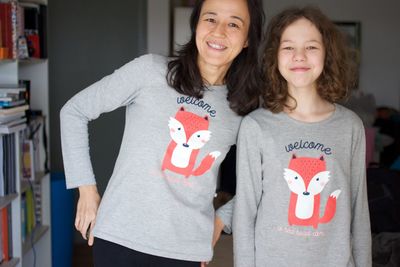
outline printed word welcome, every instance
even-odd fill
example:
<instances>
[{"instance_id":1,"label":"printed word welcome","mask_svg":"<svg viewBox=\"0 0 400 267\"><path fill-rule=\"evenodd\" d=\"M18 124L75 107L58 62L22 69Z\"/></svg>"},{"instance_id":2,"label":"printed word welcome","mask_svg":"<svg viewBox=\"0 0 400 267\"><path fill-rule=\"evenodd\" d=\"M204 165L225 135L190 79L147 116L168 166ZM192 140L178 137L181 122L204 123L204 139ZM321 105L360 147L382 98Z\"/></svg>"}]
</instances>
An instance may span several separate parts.
<instances>
[{"instance_id":1,"label":"printed word welcome","mask_svg":"<svg viewBox=\"0 0 400 267\"><path fill-rule=\"evenodd\" d=\"M216 115L216 111L207 103L200 99L198 99L194 97L189 96L185 97L182 96L177 98L177 103L180 104L185 104L183 103L194 105L199 107L206 111L211 117L215 117Z\"/></svg>"},{"instance_id":2,"label":"printed word welcome","mask_svg":"<svg viewBox=\"0 0 400 267\"><path fill-rule=\"evenodd\" d=\"M288 144L285 148L286 152L290 152L294 150L305 149L309 149L318 150L327 155L331 155L333 153L332 152L331 148L327 147L324 146L326 145L317 142L307 141L300 140L300 141Z\"/></svg>"}]
</instances>

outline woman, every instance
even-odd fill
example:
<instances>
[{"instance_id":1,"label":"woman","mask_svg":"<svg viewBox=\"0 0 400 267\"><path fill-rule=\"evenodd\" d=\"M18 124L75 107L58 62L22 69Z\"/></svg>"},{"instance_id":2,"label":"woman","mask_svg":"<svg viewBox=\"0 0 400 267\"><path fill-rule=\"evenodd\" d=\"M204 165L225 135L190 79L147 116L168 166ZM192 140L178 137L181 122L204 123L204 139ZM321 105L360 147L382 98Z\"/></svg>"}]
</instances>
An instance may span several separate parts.
<instances>
[{"instance_id":1,"label":"woman","mask_svg":"<svg viewBox=\"0 0 400 267\"><path fill-rule=\"evenodd\" d=\"M192 39L178 52L178 57L173 60L151 54L138 58L74 96L61 110L61 130L64 164L68 188L79 188L79 198L75 225L85 239L88 232L88 245L94 244L94 266L199 266L201 262L209 261L212 257L212 243L214 210L212 204L219 166L231 145L235 144L241 117L257 107L260 84L257 52L261 37L263 18L261 2L257 0L206 0L196 2L191 18ZM100 200L89 156L87 122L96 118L102 113L111 111L121 106L126 106L126 125L120 150L113 173L98 210Z\"/></svg>"}]
</instances>

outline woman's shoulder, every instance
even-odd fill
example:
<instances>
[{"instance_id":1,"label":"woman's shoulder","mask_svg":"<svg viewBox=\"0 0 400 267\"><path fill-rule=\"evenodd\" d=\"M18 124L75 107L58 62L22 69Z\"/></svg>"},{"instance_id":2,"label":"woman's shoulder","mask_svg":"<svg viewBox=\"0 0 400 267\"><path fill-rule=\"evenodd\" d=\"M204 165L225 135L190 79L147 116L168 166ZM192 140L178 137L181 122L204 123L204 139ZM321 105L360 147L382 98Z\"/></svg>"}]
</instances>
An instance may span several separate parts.
<instances>
[{"instance_id":1,"label":"woman's shoulder","mask_svg":"<svg viewBox=\"0 0 400 267\"><path fill-rule=\"evenodd\" d=\"M263 122L267 120L271 120L276 118L276 114L273 113L269 110L261 107L253 111L244 117L248 117L253 120L259 123Z\"/></svg>"},{"instance_id":2,"label":"woman's shoulder","mask_svg":"<svg viewBox=\"0 0 400 267\"><path fill-rule=\"evenodd\" d=\"M153 67L159 66L161 67L165 67L168 61L168 58L164 56L156 54L145 54L138 57L131 61L131 63L146 65Z\"/></svg>"}]
</instances>

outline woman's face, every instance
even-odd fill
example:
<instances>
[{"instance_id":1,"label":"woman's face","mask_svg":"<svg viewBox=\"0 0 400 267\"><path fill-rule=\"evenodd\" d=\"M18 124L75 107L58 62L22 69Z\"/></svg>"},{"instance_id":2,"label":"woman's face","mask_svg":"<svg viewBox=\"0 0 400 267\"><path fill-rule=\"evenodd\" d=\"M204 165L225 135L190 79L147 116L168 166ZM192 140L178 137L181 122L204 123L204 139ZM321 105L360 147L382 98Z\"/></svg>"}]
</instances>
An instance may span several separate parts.
<instances>
[{"instance_id":1,"label":"woman's face","mask_svg":"<svg viewBox=\"0 0 400 267\"><path fill-rule=\"evenodd\" d=\"M241 52L243 48L247 47L247 42L250 18L246 0L204 0L196 30L196 44L199 55L197 60L200 70L211 68L222 68L227 70L237 55Z\"/></svg>"}]
</instances>

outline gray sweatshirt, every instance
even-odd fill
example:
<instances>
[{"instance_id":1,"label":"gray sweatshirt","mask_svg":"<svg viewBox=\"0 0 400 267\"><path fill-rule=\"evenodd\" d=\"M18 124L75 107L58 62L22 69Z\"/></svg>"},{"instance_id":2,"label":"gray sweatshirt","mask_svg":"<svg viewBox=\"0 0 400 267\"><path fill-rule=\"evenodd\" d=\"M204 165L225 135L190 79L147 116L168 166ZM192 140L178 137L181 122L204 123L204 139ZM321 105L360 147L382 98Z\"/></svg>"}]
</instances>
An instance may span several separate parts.
<instances>
[{"instance_id":1,"label":"gray sweatshirt","mask_svg":"<svg viewBox=\"0 0 400 267\"><path fill-rule=\"evenodd\" d=\"M296 267L317 266L330 267L371 266L371 237L365 173L365 142L364 129L361 121L354 113L337 104L335 111L329 118L317 123L305 123L293 119L285 113L274 114L264 109L257 110L244 118L241 124L238 140L237 191L233 219L234 255L235 267L283 267L287 266Z\"/></svg>"},{"instance_id":2,"label":"gray sweatshirt","mask_svg":"<svg viewBox=\"0 0 400 267\"><path fill-rule=\"evenodd\" d=\"M124 134L118 157L112 174L98 211L94 232L95 236L144 253L170 258L193 261L209 261L212 257L212 242L214 211L212 203L216 187L216 180L220 164L231 146L236 143L237 134L241 118L229 108L226 86L211 86L205 93L203 99L197 99L179 94L166 84L167 58L153 55L145 55L127 64L113 73L80 92L67 102L61 111L61 126L62 148L67 187L72 188L96 183L89 155L88 136L88 122L97 118L104 112L109 112L121 106L126 106L126 117Z\"/></svg>"}]
</instances>

